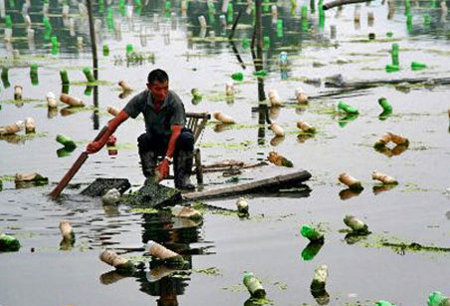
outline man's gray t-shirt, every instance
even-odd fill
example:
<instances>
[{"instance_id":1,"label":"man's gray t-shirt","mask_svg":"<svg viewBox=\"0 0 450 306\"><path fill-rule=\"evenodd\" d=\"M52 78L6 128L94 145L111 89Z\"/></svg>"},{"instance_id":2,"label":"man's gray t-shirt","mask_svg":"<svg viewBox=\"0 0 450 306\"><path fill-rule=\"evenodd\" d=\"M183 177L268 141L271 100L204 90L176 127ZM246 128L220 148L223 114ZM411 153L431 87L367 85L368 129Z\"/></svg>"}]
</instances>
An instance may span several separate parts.
<instances>
[{"instance_id":1,"label":"man's gray t-shirt","mask_svg":"<svg viewBox=\"0 0 450 306\"><path fill-rule=\"evenodd\" d=\"M171 125L180 125L184 127L186 120L186 118L184 106L181 100L177 94L170 90L169 91L161 107L160 111L156 113L152 96L149 90L146 89L132 98L123 109L130 117L135 118L141 113L143 114L146 128L146 131L153 134L164 135L171 135Z\"/></svg>"}]
</instances>

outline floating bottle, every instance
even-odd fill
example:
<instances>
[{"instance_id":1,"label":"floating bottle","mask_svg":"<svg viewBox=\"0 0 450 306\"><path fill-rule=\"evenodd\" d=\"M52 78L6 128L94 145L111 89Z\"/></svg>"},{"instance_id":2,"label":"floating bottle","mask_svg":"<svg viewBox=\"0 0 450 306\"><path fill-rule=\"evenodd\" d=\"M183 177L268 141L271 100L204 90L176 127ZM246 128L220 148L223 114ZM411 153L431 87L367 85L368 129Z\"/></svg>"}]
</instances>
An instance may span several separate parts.
<instances>
[{"instance_id":1,"label":"floating bottle","mask_svg":"<svg viewBox=\"0 0 450 306\"><path fill-rule=\"evenodd\" d=\"M269 152L268 161L278 166L282 166L291 168L293 167L293 163L289 160L276 152L272 151L273 152Z\"/></svg>"},{"instance_id":2,"label":"floating bottle","mask_svg":"<svg viewBox=\"0 0 450 306\"><path fill-rule=\"evenodd\" d=\"M278 19L276 22L276 31L277 37L281 38L282 36L283 38L283 21L282 19Z\"/></svg>"},{"instance_id":3,"label":"floating bottle","mask_svg":"<svg viewBox=\"0 0 450 306\"><path fill-rule=\"evenodd\" d=\"M249 212L249 207L248 200L246 198L240 197L236 202L236 206L239 214L248 214Z\"/></svg>"},{"instance_id":4,"label":"floating bottle","mask_svg":"<svg viewBox=\"0 0 450 306\"><path fill-rule=\"evenodd\" d=\"M375 306L395 306L388 301L382 300L381 300L379 302L378 300L375 304Z\"/></svg>"},{"instance_id":5,"label":"floating bottle","mask_svg":"<svg viewBox=\"0 0 450 306\"><path fill-rule=\"evenodd\" d=\"M78 98L70 96L66 94L62 93L60 96L60 101L72 107L80 107L84 106L84 104L82 100Z\"/></svg>"},{"instance_id":6,"label":"floating bottle","mask_svg":"<svg viewBox=\"0 0 450 306\"><path fill-rule=\"evenodd\" d=\"M103 44L103 50L102 48L103 52L103 56L108 56L110 52L109 47L106 43L104 46Z\"/></svg>"},{"instance_id":7,"label":"floating bottle","mask_svg":"<svg viewBox=\"0 0 450 306\"><path fill-rule=\"evenodd\" d=\"M391 113L392 111L392 107L389 103L386 98L382 97L378 99L378 102L381 107L382 107L384 112L387 112Z\"/></svg>"},{"instance_id":8,"label":"floating bottle","mask_svg":"<svg viewBox=\"0 0 450 306\"><path fill-rule=\"evenodd\" d=\"M62 84L65 85L70 84L70 83L67 71L64 69L62 70L60 70L60 76Z\"/></svg>"},{"instance_id":9,"label":"floating bottle","mask_svg":"<svg viewBox=\"0 0 450 306\"><path fill-rule=\"evenodd\" d=\"M30 65L30 76L31 82L33 85L37 85L39 83L38 76L38 65L35 63L34 63Z\"/></svg>"},{"instance_id":10,"label":"floating bottle","mask_svg":"<svg viewBox=\"0 0 450 306\"><path fill-rule=\"evenodd\" d=\"M239 72L235 73L234 72L231 76L232 79L236 81L242 81L244 77L243 73Z\"/></svg>"},{"instance_id":11,"label":"floating bottle","mask_svg":"<svg viewBox=\"0 0 450 306\"><path fill-rule=\"evenodd\" d=\"M107 112L114 116L117 116L120 112L120 110L112 106L108 106L107 108Z\"/></svg>"},{"instance_id":12,"label":"floating bottle","mask_svg":"<svg viewBox=\"0 0 450 306\"><path fill-rule=\"evenodd\" d=\"M234 124L235 122L235 120L231 117L227 115L217 111L215 112L213 112L213 117L217 120L223 123L228 124Z\"/></svg>"},{"instance_id":13,"label":"floating bottle","mask_svg":"<svg viewBox=\"0 0 450 306\"><path fill-rule=\"evenodd\" d=\"M411 64L411 69L414 70L421 70L427 68L427 65L424 63L416 61L412 61Z\"/></svg>"},{"instance_id":14,"label":"floating bottle","mask_svg":"<svg viewBox=\"0 0 450 306\"><path fill-rule=\"evenodd\" d=\"M203 218L203 216L201 212L189 206L178 205L174 205L171 209L172 216L180 218L185 218L195 220L199 220Z\"/></svg>"},{"instance_id":15,"label":"floating bottle","mask_svg":"<svg viewBox=\"0 0 450 306\"><path fill-rule=\"evenodd\" d=\"M245 286L248 290L251 296L255 298L265 298L266 294L266 292L261 283L255 276L253 273L249 272L245 272L243 278L243 282Z\"/></svg>"},{"instance_id":16,"label":"floating bottle","mask_svg":"<svg viewBox=\"0 0 450 306\"><path fill-rule=\"evenodd\" d=\"M450 306L450 298L438 291L433 291L429 296L427 303L428 306Z\"/></svg>"},{"instance_id":17,"label":"floating bottle","mask_svg":"<svg viewBox=\"0 0 450 306\"><path fill-rule=\"evenodd\" d=\"M279 96L278 91L274 89L271 89L269 92L268 96L269 96L270 105L273 107L280 107L282 105L281 100Z\"/></svg>"},{"instance_id":18,"label":"floating bottle","mask_svg":"<svg viewBox=\"0 0 450 306\"><path fill-rule=\"evenodd\" d=\"M308 122L302 121L298 121L297 123L297 127L303 131L303 132L312 134L316 133L316 129L307 123Z\"/></svg>"},{"instance_id":19,"label":"floating bottle","mask_svg":"<svg viewBox=\"0 0 450 306\"><path fill-rule=\"evenodd\" d=\"M46 99L48 108L57 108L58 104L58 102L53 92L48 92L46 96Z\"/></svg>"},{"instance_id":20,"label":"floating bottle","mask_svg":"<svg viewBox=\"0 0 450 306\"><path fill-rule=\"evenodd\" d=\"M21 245L18 239L12 236L4 234L5 233L0 233L0 252L14 252L19 250L21 246Z\"/></svg>"},{"instance_id":21,"label":"floating bottle","mask_svg":"<svg viewBox=\"0 0 450 306\"><path fill-rule=\"evenodd\" d=\"M118 82L118 84L122 89L124 91L131 91L133 90L127 82L123 80L122 80Z\"/></svg>"},{"instance_id":22,"label":"floating bottle","mask_svg":"<svg viewBox=\"0 0 450 306\"><path fill-rule=\"evenodd\" d=\"M74 232L72 228L71 222L68 220L61 220L59 224L59 227L61 235L64 241L72 242L75 240L75 236Z\"/></svg>"},{"instance_id":23,"label":"floating bottle","mask_svg":"<svg viewBox=\"0 0 450 306\"><path fill-rule=\"evenodd\" d=\"M72 139L67 136L60 134L56 136L56 141L64 146L67 150L71 150L72 151L76 148L76 144L75 143Z\"/></svg>"},{"instance_id":24,"label":"floating bottle","mask_svg":"<svg viewBox=\"0 0 450 306\"><path fill-rule=\"evenodd\" d=\"M14 88L14 99L17 100L22 100L23 88L21 85L15 85Z\"/></svg>"},{"instance_id":25,"label":"floating bottle","mask_svg":"<svg viewBox=\"0 0 450 306\"><path fill-rule=\"evenodd\" d=\"M275 135L276 136L280 137L284 137L285 135L284 129L279 125L276 123L271 123L269 127L269 128Z\"/></svg>"},{"instance_id":26,"label":"floating bottle","mask_svg":"<svg viewBox=\"0 0 450 306\"><path fill-rule=\"evenodd\" d=\"M311 291L320 292L325 290L325 287L328 276L328 267L325 265L320 265L315 268L313 279L310 286Z\"/></svg>"},{"instance_id":27,"label":"floating bottle","mask_svg":"<svg viewBox=\"0 0 450 306\"><path fill-rule=\"evenodd\" d=\"M299 104L306 104L308 101L308 97L307 95L301 87L298 87L295 91L295 95L296 99Z\"/></svg>"},{"instance_id":28,"label":"floating bottle","mask_svg":"<svg viewBox=\"0 0 450 306\"><path fill-rule=\"evenodd\" d=\"M135 267L132 262L117 254L113 251L109 250L105 250L99 255L100 260L114 267L117 271L125 273L132 273L135 269Z\"/></svg>"},{"instance_id":29,"label":"floating bottle","mask_svg":"<svg viewBox=\"0 0 450 306\"><path fill-rule=\"evenodd\" d=\"M25 129L26 134L33 133L35 133L36 128L36 124L35 119L31 117L27 117L24 121Z\"/></svg>"},{"instance_id":30,"label":"floating bottle","mask_svg":"<svg viewBox=\"0 0 450 306\"><path fill-rule=\"evenodd\" d=\"M85 76L88 82L91 83L95 82L96 80L91 71L90 68L86 67L84 68L83 69L83 73Z\"/></svg>"},{"instance_id":31,"label":"floating bottle","mask_svg":"<svg viewBox=\"0 0 450 306\"><path fill-rule=\"evenodd\" d=\"M182 256L177 253L173 251L168 249L155 241L149 240L146 245L145 249L153 256L159 259L164 261L164 264L170 267L180 267L184 266L184 261Z\"/></svg>"},{"instance_id":32,"label":"floating bottle","mask_svg":"<svg viewBox=\"0 0 450 306\"><path fill-rule=\"evenodd\" d=\"M377 180L383 183L384 184L390 184L394 185L398 184L398 181L394 178L388 175L383 173L376 170L375 169L372 173L372 179Z\"/></svg>"},{"instance_id":33,"label":"floating bottle","mask_svg":"<svg viewBox=\"0 0 450 306\"><path fill-rule=\"evenodd\" d=\"M338 178L340 182L344 184L349 187L349 189L353 191L358 192L362 191L364 189L360 181L348 174L344 172L340 174Z\"/></svg>"},{"instance_id":34,"label":"floating bottle","mask_svg":"<svg viewBox=\"0 0 450 306\"><path fill-rule=\"evenodd\" d=\"M121 194L119 190L115 188L113 188L109 190L102 196L102 203L105 205L115 205L119 202L121 198Z\"/></svg>"},{"instance_id":35,"label":"floating bottle","mask_svg":"<svg viewBox=\"0 0 450 306\"><path fill-rule=\"evenodd\" d=\"M370 233L368 229L368 226L362 221L354 216L350 215L346 215L344 218L344 222L347 226L351 228L351 230L355 233L362 234L366 234Z\"/></svg>"},{"instance_id":36,"label":"floating bottle","mask_svg":"<svg viewBox=\"0 0 450 306\"><path fill-rule=\"evenodd\" d=\"M308 239L312 242L323 242L324 240L324 235L315 228L309 225L302 225L300 232L302 236Z\"/></svg>"},{"instance_id":37,"label":"floating bottle","mask_svg":"<svg viewBox=\"0 0 450 306\"><path fill-rule=\"evenodd\" d=\"M341 101L340 101L337 106L338 110L341 110L348 114L355 115L359 114L359 111L355 108L354 107L347 104Z\"/></svg>"},{"instance_id":38,"label":"floating bottle","mask_svg":"<svg viewBox=\"0 0 450 306\"><path fill-rule=\"evenodd\" d=\"M227 82L225 85L225 92L227 96L233 96L235 92L234 85L232 82Z\"/></svg>"},{"instance_id":39,"label":"floating bottle","mask_svg":"<svg viewBox=\"0 0 450 306\"><path fill-rule=\"evenodd\" d=\"M56 36L52 36L51 39L52 50L51 53L53 55L57 55L58 53L58 41Z\"/></svg>"},{"instance_id":40,"label":"floating bottle","mask_svg":"<svg viewBox=\"0 0 450 306\"><path fill-rule=\"evenodd\" d=\"M24 121L16 121L18 122L9 125L0 127L0 136L8 135L12 135L15 134L20 131L24 128Z\"/></svg>"}]
</instances>

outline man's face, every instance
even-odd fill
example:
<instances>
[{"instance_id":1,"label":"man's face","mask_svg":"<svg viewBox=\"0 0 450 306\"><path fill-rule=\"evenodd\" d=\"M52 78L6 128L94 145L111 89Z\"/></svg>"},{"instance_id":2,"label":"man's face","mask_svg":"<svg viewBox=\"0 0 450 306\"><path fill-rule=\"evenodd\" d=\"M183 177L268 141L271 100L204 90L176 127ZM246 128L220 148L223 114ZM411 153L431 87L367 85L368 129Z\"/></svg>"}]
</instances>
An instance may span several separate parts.
<instances>
[{"instance_id":1,"label":"man's face","mask_svg":"<svg viewBox=\"0 0 450 306\"><path fill-rule=\"evenodd\" d=\"M156 101L160 102L164 101L168 93L169 88L168 83L168 81L161 82L157 81L155 81L151 84L147 82L147 87L150 91L152 95L155 99Z\"/></svg>"}]
</instances>

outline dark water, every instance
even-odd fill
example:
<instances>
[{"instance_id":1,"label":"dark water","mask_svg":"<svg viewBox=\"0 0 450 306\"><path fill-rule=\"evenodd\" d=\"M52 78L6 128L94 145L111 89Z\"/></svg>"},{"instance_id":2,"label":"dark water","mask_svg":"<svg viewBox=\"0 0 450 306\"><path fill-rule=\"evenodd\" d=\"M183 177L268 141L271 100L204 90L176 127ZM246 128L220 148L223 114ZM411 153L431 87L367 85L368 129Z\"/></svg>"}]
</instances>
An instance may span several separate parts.
<instances>
[{"instance_id":1,"label":"dark water","mask_svg":"<svg viewBox=\"0 0 450 306\"><path fill-rule=\"evenodd\" d=\"M311 100L307 107L297 107L294 91L300 86L312 97L335 90L303 83L304 79L341 73L347 80L448 77L449 19L427 1L411 1L412 27L407 27L403 1L392 2L395 12L389 13L388 2L360 6L361 24L353 23L355 5L327 11L323 30L318 20L317 1L315 13L309 15L309 32L301 31L300 6L311 4L300 2L293 15L289 1L277 3L279 16L284 22L284 36L278 36L268 10L263 15L263 36L269 37L270 46L264 49L264 67L269 73L264 82L265 91L277 89L286 107L270 111L271 119L285 128L286 136L278 145L267 125L259 125L261 115L251 110L258 105L258 88L250 50L242 47L242 40L252 36L251 16L244 12L235 34L235 45L244 63L244 70L226 38L231 30L222 28L220 20L221 2L213 2L217 13L208 17L207 2L189 2L186 15L182 17L180 1L171 2L173 15L164 14L164 1L144 3L129 19L116 0L102 9L95 0L95 18L102 21L98 36L99 64L98 108L94 108L94 90L90 95L81 69L91 65L87 17L79 16L77 0L70 3L70 16L76 25L72 32L61 16L61 3L51 0L48 15L59 44L59 53L52 56L42 21L42 1L32 1L28 10L35 33L34 48L28 43L22 9L25 1L6 1L4 11L13 19L13 40L6 44L0 30L0 66L9 68L8 79L0 85L0 127L32 116L37 121L37 135L9 137L0 141L0 173L3 179L3 190L0 194L0 231L17 236L23 245L18 253L0 253L0 305L243 305L251 305L248 292L242 284L243 271L251 271L261 279L271 302L276 305L315 305L323 300L314 298L309 289L315 267L326 263L329 273L326 289L329 295L328 305L371 305L382 298L398 305L423 305L431 292L438 289L449 296L450 265L448 253L402 251L380 246L382 241L449 247L450 217L448 87L412 87L408 93L389 86L344 93L340 96ZM253 163L265 158L273 149L294 162L294 170L307 169L312 175L310 196L279 194L250 197L250 219L240 219L235 214L206 210L203 221L198 223L173 218L165 212L154 215L142 214L125 205L114 207L103 206L100 200L77 195L81 189L98 177L127 177L135 188L143 182L138 163L136 140L145 127L142 118L127 121L116 132L119 154L110 157L105 149L90 158L71 182L82 186L77 189L66 189L59 202L51 202L46 196L111 116L106 111L107 106L123 107L129 98L121 99L117 81L125 80L137 91L144 89L147 73L156 66L169 72L171 86L183 99L187 111L221 111L235 118L238 124L226 129L213 123L207 126L199 143L204 165L231 159ZM189 269L176 274L152 263L130 276L119 275L97 257L107 247L122 252L127 248L136 249L123 255L131 259L149 261L139 249L150 239L158 241L184 255ZM67 69L72 83L68 93L83 99L87 106L82 112L69 113L61 103L56 113L47 112L45 97L50 90L58 96L62 89L59 76L60 69ZM309 242L298 233L302 224L319 225L325 232L325 243L312 260L306 261L300 256ZM376 152L372 147L386 130L409 137L409 149L393 156ZM343 216L353 214L366 222L373 233L359 241L345 240ZM49 177L50 185L16 190L12 177L15 172L35 172ZM336 179L343 170L361 180L365 189L360 195L342 200L344 186ZM75 246L61 251L58 224L61 219L71 219L76 236ZM370 174L375 168L398 179L399 185L389 191L378 192ZM245 172L239 177L244 182L291 171L271 165ZM66 134L77 142L78 148L67 157L58 158L57 151L62 146L55 141L56 134ZM338 101L344 101L359 109L360 115L352 121L343 122L334 110ZM401 72L387 74L383 67L391 62L389 51L393 42L399 43ZM234 72L244 72L244 82L235 82L236 93L233 100L225 98L225 86ZM298 138L297 120L305 120L319 131L313 138ZM147 58L141 63L126 63L126 44L131 44ZM378 119L381 109L376 100L385 96L394 108L393 114L385 120ZM205 189L224 185L227 179L220 172L205 176ZM108 27L107 8L114 8L114 22L121 21L121 36ZM31 62L39 64L39 85L33 85L28 74ZM236 197L206 203L234 210ZM280 70L278 56L282 50L288 53L289 67ZM14 85L23 85L23 103L14 101ZM191 88L197 88L204 94L201 103L192 103ZM423 61L429 68L419 71L410 70L411 61ZM205 34L199 30L198 15L204 15L209 25ZM330 39L330 24L337 27L337 39ZM368 11L374 12L374 25L367 24ZM239 2L235 4L234 16L247 4ZM102 56L102 47L106 43L110 49L110 56ZM368 41L368 33L376 33L377 40ZM20 58L13 59L13 49L19 50ZM78 37L83 37L84 46L77 46ZM318 61L327 63L322 67L312 67ZM430 15L430 24L424 23L425 14ZM338 59L349 60L348 64L337 64Z\"/></svg>"}]
</instances>

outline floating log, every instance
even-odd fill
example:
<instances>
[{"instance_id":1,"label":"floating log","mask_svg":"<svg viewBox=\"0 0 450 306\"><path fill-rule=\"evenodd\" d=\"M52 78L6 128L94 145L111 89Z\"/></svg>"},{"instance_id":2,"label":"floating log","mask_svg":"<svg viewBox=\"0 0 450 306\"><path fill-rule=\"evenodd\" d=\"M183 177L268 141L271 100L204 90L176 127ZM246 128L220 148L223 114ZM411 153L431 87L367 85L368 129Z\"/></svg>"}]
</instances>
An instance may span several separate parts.
<instances>
[{"instance_id":1,"label":"floating log","mask_svg":"<svg viewBox=\"0 0 450 306\"><path fill-rule=\"evenodd\" d=\"M349 4L354 4L356 3L369 2L373 0L335 0L337 1L332 1L327 3L322 6L323 10L327 10L335 7Z\"/></svg>"},{"instance_id":2,"label":"floating log","mask_svg":"<svg viewBox=\"0 0 450 306\"><path fill-rule=\"evenodd\" d=\"M308 180L311 176L309 172L305 170L295 172L255 181L238 185L216 189L197 192L187 193L182 195L184 199L189 201L201 199L214 198L240 195L241 194L246 194L277 189L285 189L291 186Z\"/></svg>"},{"instance_id":3,"label":"floating log","mask_svg":"<svg viewBox=\"0 0 450 306\"><path fill-rule=\"evenodd\" d=\"M364 81L346 82L341 79L337 80L330 80L325 82L325 87L346 88L347 90L352 89L364 89L374 87L385 84L389 84L393 85L402 83L406 82L412 84L431 82L436 85L446 85L450 84L450 77L434 78L422 77L417 78L412 78L390 79L379 79Z\"/></svg>"}]
</instances>

